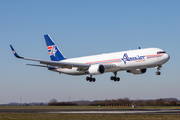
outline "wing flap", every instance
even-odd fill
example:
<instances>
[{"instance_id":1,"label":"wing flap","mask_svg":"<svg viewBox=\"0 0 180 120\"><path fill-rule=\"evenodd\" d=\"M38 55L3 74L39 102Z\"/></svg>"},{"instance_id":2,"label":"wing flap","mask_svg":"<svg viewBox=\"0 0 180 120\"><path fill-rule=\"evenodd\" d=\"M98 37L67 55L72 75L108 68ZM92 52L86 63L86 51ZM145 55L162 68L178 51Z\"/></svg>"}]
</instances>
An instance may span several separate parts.
<instances>
[{"instance_id":1,"label":"wing flap","mask_svg":"<svg viewBox=\"0 0 180 120\"><path fill-rule=\"evenodd\" d=\"M41 63L39 64L44 64L49 65L56 66L64 68L69 68L70 70L73 66L74 67L87 68L91 65L87 64L76 63L66 62L61 62L47 61L41 61L43 60L39 61Z\"/></svg>"},{"instance_id":2,"label":"wing flap","mask_svg":"<svg viewBox=\"0 0 180 120\"><path fill-rule=\"evenodd\" d=\"M39 67L44 67L52 69L56 69L58 67L53 66L43 65L29 64L24 64L26 65Z\"/></svg>"},{"instance_id":3,"label":"wing flap","mask_svg":"<svg viewBox=\"0 0 180 120\"><path fill-rule=\"evenodd\" d=\"M106 69L112 68L117 66L114 64L103 64Z\"/></svg>"}]
</instances>

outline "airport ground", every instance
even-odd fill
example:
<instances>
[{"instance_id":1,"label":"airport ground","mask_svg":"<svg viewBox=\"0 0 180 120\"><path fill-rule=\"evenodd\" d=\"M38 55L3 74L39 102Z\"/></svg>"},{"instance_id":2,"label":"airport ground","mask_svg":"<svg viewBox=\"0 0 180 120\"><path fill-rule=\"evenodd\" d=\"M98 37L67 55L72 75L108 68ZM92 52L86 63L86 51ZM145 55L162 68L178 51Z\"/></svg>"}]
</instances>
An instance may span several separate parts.
<instances>
[{"instance_id":1,"label":"airport ground","mask_svg":"<svg viewBox=\"0 0 180 120\"><path fill-rule=\"evenodd\" d=\"M34 114L24 113L17 113L13 114L0 114L0 120L13 120L11 119L20 120L180 120L180 115L128 115L110 114L43 114L45 113L41 114L33 113Z\"/></svg>"},{"instance_id":2,"label":"airport ground","mask_svg":"<svg viewBox=\"0 0 180 120\"><path fill-rule=\"evenodd\" d=\"M134 108L127 107L111 106L103 106L101 107L97 106L0 106L0 120L10 120L14 119L23 120L60 120L58 119L67 120L92 120L96 119L101 120L153 120L180 120L180 106L145 106Z\"/></svg>"}]
</instances>

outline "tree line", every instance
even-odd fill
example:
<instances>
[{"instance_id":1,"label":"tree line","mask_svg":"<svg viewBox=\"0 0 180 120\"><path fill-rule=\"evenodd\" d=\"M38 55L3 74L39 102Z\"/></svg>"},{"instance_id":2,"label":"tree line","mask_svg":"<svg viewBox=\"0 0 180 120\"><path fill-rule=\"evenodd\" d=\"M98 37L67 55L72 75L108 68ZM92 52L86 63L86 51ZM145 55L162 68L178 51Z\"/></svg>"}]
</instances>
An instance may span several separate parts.
<instances>
[{"instance_id":1,"label":"tree line","mask_svg":"<svg viewBox=\"0 0 180 120\"><path fill-rule=\"evenodd\" d=\"M180 103L179 103L175 101L166 101L162 99L150 100L131 100L128 98L121 98L119 99L115 99L117 100L113 99L109 100L97 101L87 103L83 103L83 101L78 104L79 103L71 102L59 102L55 99L50 100L48 104L50 106L79 106L83 105L84 107L84 105L91 106L100 106L98 105L103 106L129 106L133 105L140 106L180 106Z\"/></svg>"},{"instance_id":2,"label":"tree line","mask_svg":"<svg viewBox=\"0 0 180 120\"><path fill-rule=\"evenodd\" d=\"M71 102L59 102L55 99L53 99L49 101L48 106L78 106L78 104Z\"/></svg>"}]
</instances>

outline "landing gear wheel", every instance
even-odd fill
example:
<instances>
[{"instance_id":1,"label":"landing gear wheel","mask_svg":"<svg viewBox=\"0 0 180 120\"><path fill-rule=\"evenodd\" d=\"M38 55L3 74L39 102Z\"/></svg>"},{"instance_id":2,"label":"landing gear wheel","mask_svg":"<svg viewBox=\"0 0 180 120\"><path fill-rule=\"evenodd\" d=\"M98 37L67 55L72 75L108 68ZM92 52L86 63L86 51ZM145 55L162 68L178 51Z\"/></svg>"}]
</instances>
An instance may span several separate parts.
<instances>
[{"instance_id":1,"label":"landing gear wheel","mask_svg":"<svg viewBox=\"0 0 180 120\"><path fill-rule=\"evenodd\" d=\"M86 79L88 82L90 78L88 77L86 77Z\"/></svg>"},{"instance_id":2,"label":"landing gear wheel","mask_svg":"<svg viewBox=\"0 0 180 120\"><path fill-rule=\"evenodd\" d=\"M157 65L157 70L156 75L160 75L162 73L159 71L162 66L160 64L158 67Z\"/></svg>"},{"instance_id":3,"label":"landing gear wheel","mask_svg":"<svg viewBox=\"0 0 180 120\"><path fill-rule=\"evenodd\" d=\"M114 77L112 76L109 78L112 80L114 80Z\"/></svg>"},{"instance_id":4,"label":"landing gear wheel","mask_svg":"<svg viewBox=\"0 0 180 120\"><path fill-rule=\"evenodd\" d=\"M92 78L92 81L95 82L97 80L94 78Z\"/></svg>"},{"instance_id":5,"label":"landing gear wheel","mask_svg":"<svg viewBox=\"0 0 180 120\"><path fill-rule=\"evenodd\" d=\"M156 72L156 75L160 75L162 73L160 72Z\"/></svg>"},{"instance_id":6,"label":"landing gear wheel","mask_svg":"<svg viewBox=\"0 0 180 120\"><path fill-rule=\"evenodd\" d=\"M92 78L90 78L89 82L92 82Z\"/></svg>"},{"instance_id":7,"label":"landing gear wheel","mask_svg":"<svg viewBox=\"0 0 180 120\"><path fill-rule=\"evenodd\" d=\"M91 74L90 77L86 77L86 80L90 82L95 82L96 80L94 77L93 79Z\"/></svg>"},{"instance_id":8,"label":"landing gear wheel","mask_svg":"<svg viewBox=\"0 0 180 120\"><path fill-rule=\"evenodd\" d=\"M111 76L110 79L116 82L116 81L120 81L120 78L115 76L117 75L117 72L114 72L114 76Z\"/></svg>"},{"instance_id":9,"label":"landing gear wheel","mask_svg":"<svg viewBox=\"0 0 180 120\"><path fill-rule=\"evenodd\" d=\"M115 78L118 80L116 81L120 81L120 78L119 77Z\"/></svg>"}]
</instances>

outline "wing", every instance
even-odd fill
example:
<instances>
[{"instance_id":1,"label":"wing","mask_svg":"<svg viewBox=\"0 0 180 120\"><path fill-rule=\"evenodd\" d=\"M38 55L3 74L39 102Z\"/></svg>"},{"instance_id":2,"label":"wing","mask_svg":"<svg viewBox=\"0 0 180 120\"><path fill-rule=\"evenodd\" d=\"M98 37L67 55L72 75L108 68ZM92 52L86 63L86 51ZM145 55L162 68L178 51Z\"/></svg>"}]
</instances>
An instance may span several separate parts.
<instances>
[{"instance_id":1,"label":"wing","mask_svg":"<svg viewBox=\"0 0 180 120\"><path fill-rule=\"evenodd\" d=\"M91 65L92 64L79 63L71 62L55 61L44 60L36 59L27 58L19 56L12 46L11 44L10 46L15 57L26 60L36 61L40 63L41 64L47 65L45 66L40 65L26 64L28 65L42 67L55 68L59 67L63 68L67 68L71 69L73 67L78 67L79 70L88 70L88 69ZM103 66L107 69L110 68L117 66L113 64L107 64Z\"/></svg>"}]
</instances>

